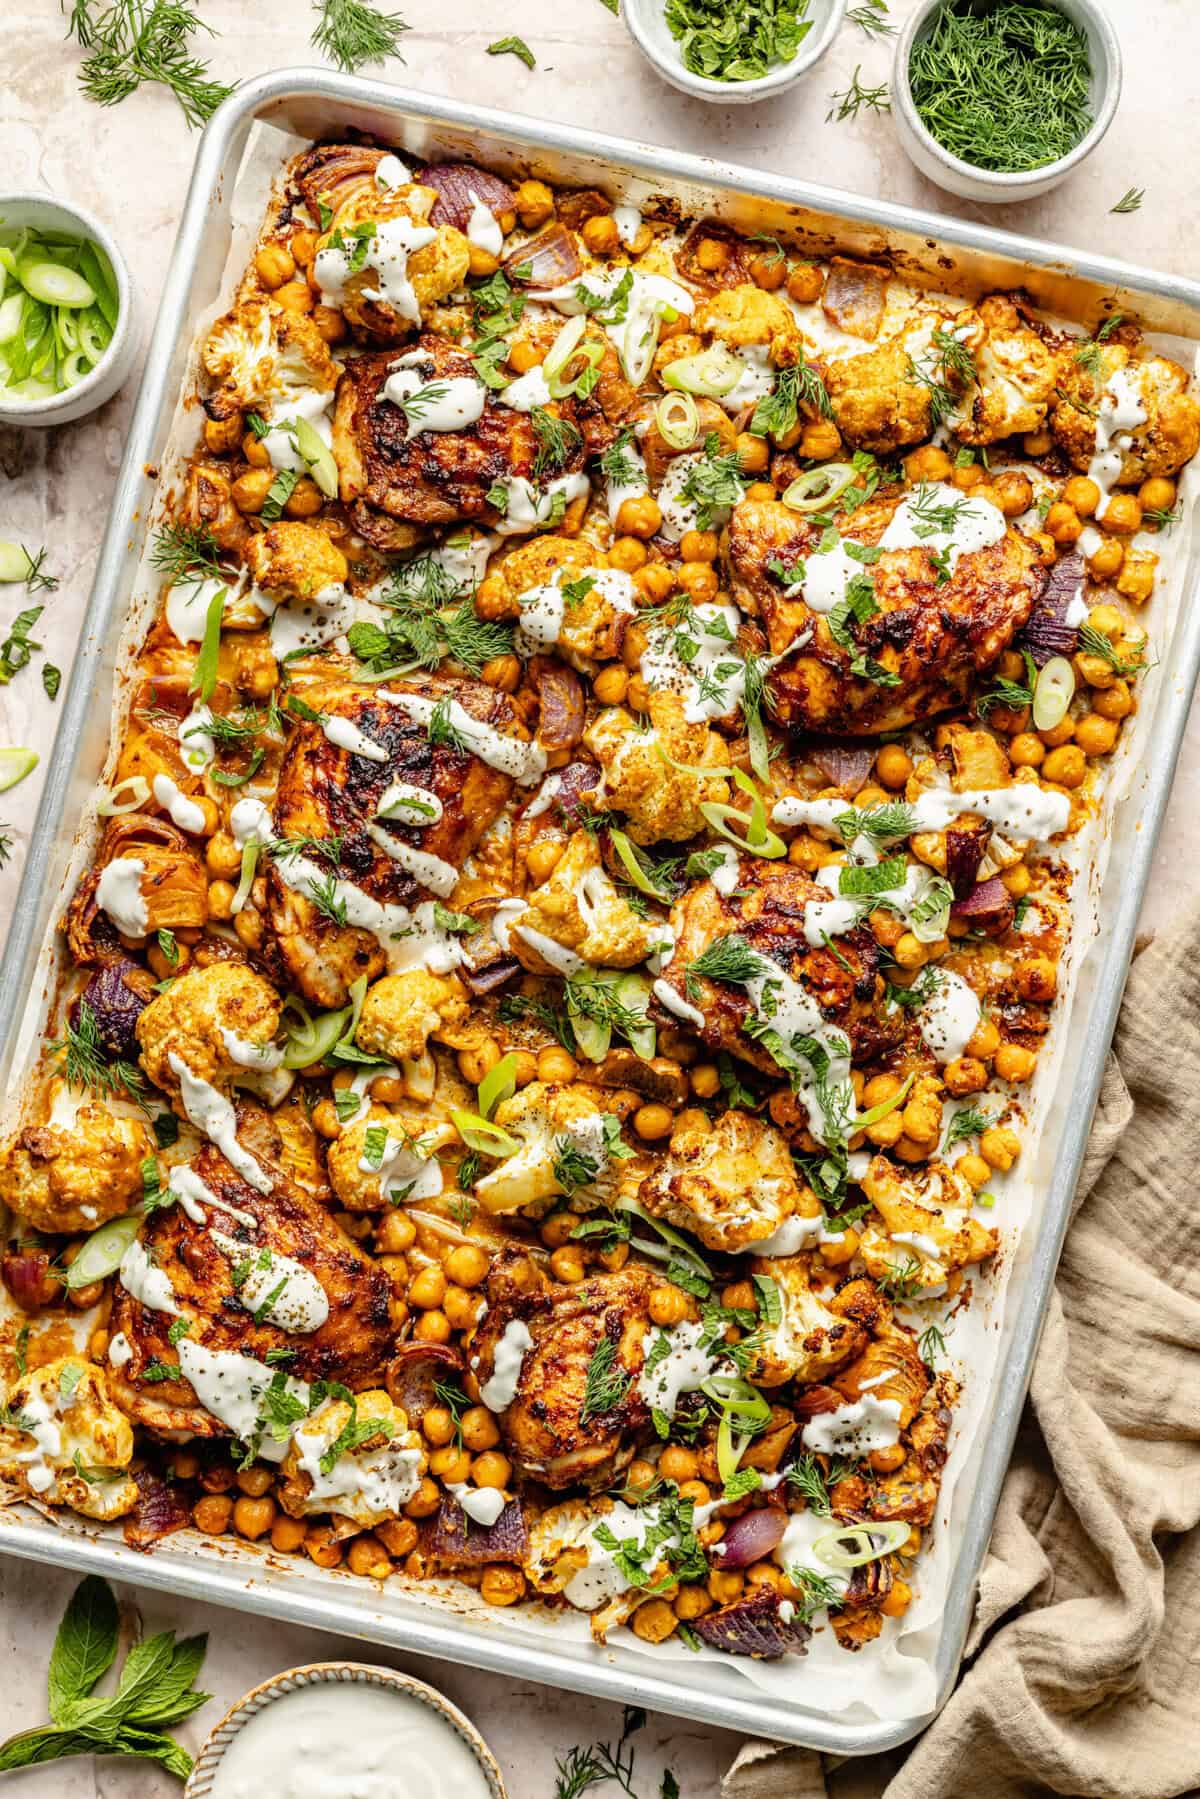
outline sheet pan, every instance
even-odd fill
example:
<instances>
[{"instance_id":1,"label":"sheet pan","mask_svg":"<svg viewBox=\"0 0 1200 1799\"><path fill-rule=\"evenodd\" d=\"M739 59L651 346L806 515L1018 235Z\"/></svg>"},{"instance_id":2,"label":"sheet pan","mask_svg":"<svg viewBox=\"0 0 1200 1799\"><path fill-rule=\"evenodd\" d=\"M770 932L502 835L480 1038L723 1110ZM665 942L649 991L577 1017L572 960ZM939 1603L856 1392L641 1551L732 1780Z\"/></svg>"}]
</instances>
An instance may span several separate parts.
<instances>
[{"instance_id":1,"label":"sheet pan","mask_svg":"<svg viewBox=\"0 0 1200 1799\"><path fill-rule=\"evenodd\" d=\"M418 158L473 156L507 172L599 185L639 202L666 195L687 212L719 216L748 231L781 232L816 255L832 248L883 256L913 285L971 293L1022 285L1045 310L1090 325L1114 302L1175 343L1200 340L1200 286L992 231L737 168L479 109L325 71L292 70L250 82L222 107L202 140L160 311L0 977L0 1087L10 1111L36 1050L56 978L52 926L81 852L80 823L105 760L113 695L119 693L122 637L160 470L198 321L216 304L226 266L236 177L255 126L316 138L351 127L388 137ZM51 1521L24 1505L0 1513L0 1549L430 1654L839 1753L863 1753L895 1745L916 1733L945 1699L956 1674L1000 1485L1012 1445L1131 950L1137 917L1200 662L1200 606L1194 603L1198 555L1194 547L1177 555L1168 637L1157 609L1149 619L1159 664L1147 685L1136 748L1119 772L1122 803L1102 816L1096 865L1114 869L1073 943L1073 1015L1055 1023L1060 1042L1053 1097L1036 1144L1037 1213L1014 1250L988 1409L958 1470L940 1553L953 1559L927 1654L928 1678L910 1687L922 1701L889 1717L851 1708L834 1719L805 1701L805 1662L791 1663L787 1694L750 1685L735 1663L712 1657L674 1659L632 1650L619 1634L604 1651L549 1630L532 1636L510 1613L458 1612L444 1594L440 1604L244 1548L191 1537L170 1538L150 1556L135 1555L114 1535L70 1516ZM1062 1067L1067 1022L1071 1068Z\"/></svg>"}]
</instances>

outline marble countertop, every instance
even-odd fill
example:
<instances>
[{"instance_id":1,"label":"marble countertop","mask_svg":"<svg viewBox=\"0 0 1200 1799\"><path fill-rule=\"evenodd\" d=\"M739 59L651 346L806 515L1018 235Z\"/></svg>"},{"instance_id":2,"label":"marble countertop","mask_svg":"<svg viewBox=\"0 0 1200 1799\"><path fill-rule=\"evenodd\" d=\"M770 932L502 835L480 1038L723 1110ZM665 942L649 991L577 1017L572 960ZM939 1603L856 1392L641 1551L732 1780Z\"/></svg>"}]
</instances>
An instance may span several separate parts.
<instances>
[{"instance_id":1,"label":"marble countertop","mask_svg":"<svg viewBox=\"0 0 1200 1799\"><path fill-rule=\"evenodd\" d=\"M1200 111L1200 59L1180 54L1193 26L1189 0L1106 0L1125 54L1125 89L1115 123L1103 145L1071 181L1045 198L1019 207L978 207L944 194L920 177L900 151L887 113L826 123L831 98L861 65L864 84L886 80L891 49L847 24L824 61L792 93L757 106L723 108L688 99L661 83L600 0L481 0L383 0L400 6L412 28L384 76L414 88L732 160L887 199L966 216L1185 275L1200 226L1200 186L1181 163L1179 122ZM52 0L10 0L0 24L5 95L0 114L0 180L6 188L63 192L104 217L126 251L148 324L168 262L196 143L170 94L150 87L107 111L82 98L75 77L81 53L63 38L63 18ZM47 432L0 427L0 537L48 548L47 567L61 580L35 633L52 660L68 671L136 390L135 378L113 402L86 422ZM476 1720L502 1761L512 1799L551 1799L555 1763L573 1744L620 1735L619 1708L458 1668L363 1649L362 1656L402 1664L436 1682ZM179 1733L195 1746L233 1698L280 1668L356 1650L338 1639L148 1594L137 1597L146 1628L211 1633L202 1684L215 1699ZM55 1570L0 1562L0 1736L42 1720L49 1644L74 1580ZM196 46L222 80L312 61L309 9L275 0L203 0L200 11L217 36ZM673 1768L686 1799L714 1799L736 1743L728 1734L654 1717L638 1737L637 1791L657 1795L663 1768ZM1194 890L1198 868L1187 822L1200 804L1200 711L1194 711L1143 917L1147 932L1166 920ZM20 1799L167 1799L179 1786L151 1766L83 1758L8 1778ZM0 741L50 751L56 719L32 668L0 691ZM41 769L0 802L15 844L0 880L0 927L10 914L40 787ZM518 29L538 58L537 70L485 54L487 44ZM1109 210L1131 185L1146 190L1141 210L1120 216ZM0 590L0 624L5 628L24 602L21 590ZM891 0L892 18L903 18L916 0Z\"/></svg>"}]
</instances>

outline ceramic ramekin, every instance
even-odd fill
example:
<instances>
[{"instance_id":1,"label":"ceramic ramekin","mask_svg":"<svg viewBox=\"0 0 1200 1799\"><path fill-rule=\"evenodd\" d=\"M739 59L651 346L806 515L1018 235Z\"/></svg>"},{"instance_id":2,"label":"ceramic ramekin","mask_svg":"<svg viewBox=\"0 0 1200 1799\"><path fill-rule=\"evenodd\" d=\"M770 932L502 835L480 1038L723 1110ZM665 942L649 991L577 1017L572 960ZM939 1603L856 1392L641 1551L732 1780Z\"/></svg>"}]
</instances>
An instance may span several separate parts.
<instances>
[{"instance_id":1,"label":"ceramic ramekin","mask_svg":"<svg viewBox=\"0 0 1200 1799\"><path fill-rule=\"evenodd\" d=\"M118 315L112 338L98 364L87 376L64 393L42 399L24 401L6 396L0 387L0 423L21 426L51 427L75 421L94 411L113 396L129 376L138 352L139 340L136 300L127 264L111 233L91 211L47 194L22 192L0 195L0 226L9 227L29 226L91 239L108 257L118 289Z\"/></svg>"},{"instance_id":2,"label":"ceramic ramekin","mask_svg":"<svg viewBox=\"0 0 1200 1799\"><path fill-rule=\"evenodd\" d=\"M492 1799L508 1799L499 1767L487 1746L467 1717L431 1686L407 1674L384 1667L345 1661L313 1663L286 1671L252 1689L229 1710L210 1735L199 1754L185 1788L183 1799L210 1799L218 1767L231 1742L252 1718L278 1699L308 1687L329 1683L356 1683L394 1689L425 1704L448 1724L473 1754L488 1783Z\"/></svg>"},{"instance_id":3,"label":"ceramic ramekin","mask_svg":"<svg viewBox=\"0 0 1200 1799\"><path fill-rule=\"evenodd\" d=\"M929 133L916 112L907 75L913 46L930 31L935 17L948 0L922 0L899 33L895 45L892 84L892 114L902 147L923 174L943 188L973 200L992 203L1010 203L1034 198L1051 190L1082 164L1104 137L1115 114L1122 86L1122 59L1116 32L1096 0L1050 0L1087 38L1092 73L1091 96L1094 124L1073 150L1064 157L1033 170L1005 174L981 169L952 155Z\"/></svg>"},{"instance_id":4,"label":"ceramic ramekin","mask_svg":"<svg viewBox=\"0 0 1200 1799\"><path fill-rule=\"evenodd\" d=\"M765 76L742 82L714 80L694 73L684 66L680 50L665 21L665 0L623 0L622 16L638 48L664 79L681 91L704 100L737 105L775 96L787 89L818 62L830 46L844 16L846 0L810 0L807 16L812 26L792 60L769 71Z\"/></svg>"}]
</instances>

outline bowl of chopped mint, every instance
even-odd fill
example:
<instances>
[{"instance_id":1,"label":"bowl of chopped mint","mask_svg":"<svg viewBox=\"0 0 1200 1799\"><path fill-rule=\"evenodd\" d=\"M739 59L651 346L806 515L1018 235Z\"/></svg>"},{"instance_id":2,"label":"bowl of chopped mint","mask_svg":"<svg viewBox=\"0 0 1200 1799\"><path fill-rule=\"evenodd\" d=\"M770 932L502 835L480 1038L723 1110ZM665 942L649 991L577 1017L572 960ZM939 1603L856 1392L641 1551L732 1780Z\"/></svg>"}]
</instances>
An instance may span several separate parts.
<instances>
[{"instance_id":1,"label":"bowl of chopped mint","mask_svg":"<svg viewBox=\"0 0 1200 1799\"><path fill-rule=\"evenodd\" d=\"M920 170L941 187L980 202L1010 202L1033 198L1054 188L1092 152L1110 126L1120 95L1122 72L1119 42L1108 18L1094 0L922 0L896 39L892 96L893 115L903 147Z\"/></svg>"},{"instance_id":2,"label":"bowl of chopped mint","mask_svg":"<svg viewBox=\"0 0 1200 1799\"><path fill-rule=\"evenodd\" d=\"M625 0L621 11L636 44L661 75L677 89L702 99L731 103L744 103L778 94L814 66L831 44L845 13L846 0Z\"/></svg>"}]
</instances>

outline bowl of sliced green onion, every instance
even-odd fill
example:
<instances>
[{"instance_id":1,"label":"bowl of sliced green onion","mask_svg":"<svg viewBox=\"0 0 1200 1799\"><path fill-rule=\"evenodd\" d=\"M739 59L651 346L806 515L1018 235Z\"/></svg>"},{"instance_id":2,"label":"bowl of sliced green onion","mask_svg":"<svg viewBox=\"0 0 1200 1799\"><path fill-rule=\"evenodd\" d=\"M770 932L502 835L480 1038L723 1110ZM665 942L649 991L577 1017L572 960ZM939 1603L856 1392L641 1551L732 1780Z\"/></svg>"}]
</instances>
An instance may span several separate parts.
<instances>
[{"instance_id":1,"label":"bowl of sliced green onion","mask_svg":"<svg viewBox=\"0 0 1200 1799\"><path fill-rule=\"evenodd\" d=\"M48 427L78 419L108 401L127 378L138 350L134 297L126 264L107 229L89 212L46 195L21 193L0 198L0 423Z\"/></svg>"},{"instance_id":2,"label":"bowl of sliced green onion","mask_svg":"<svg viewBox=\"0 0 1200 1799\"><path fill-rule=\"evenodd\" d=\"M1114 29L1096 0L921 0L896 38L892 90L893 118L903 148L923 174L943 188L976 201L1008 203L1034 198L1054 188L1096 148L1113 121L1122 85L1122 57Z\"/></svg>"}]
</instances>

